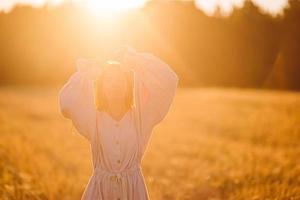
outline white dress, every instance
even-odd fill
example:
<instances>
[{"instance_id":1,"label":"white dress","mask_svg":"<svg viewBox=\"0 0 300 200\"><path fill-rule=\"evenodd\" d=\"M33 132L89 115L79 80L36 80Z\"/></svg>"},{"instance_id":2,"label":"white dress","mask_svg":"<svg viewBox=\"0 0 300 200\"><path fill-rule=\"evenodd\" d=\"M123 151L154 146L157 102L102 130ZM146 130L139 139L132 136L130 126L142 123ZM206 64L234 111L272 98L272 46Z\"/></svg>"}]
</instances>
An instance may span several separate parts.
<instances>
[{"instance_id":1,"label":"white dress","mask_svg":"<svg viewBox=\"0 0 300 200\"><path fill-rule=\"evenodd\" d=\"M64 117L71 119L73 124L79 133L87 139L91 145L93 165L93 173L83 193L81 200L149 200L149 196L141 168L141 162L153 128L157 124L163 119L168 112L172 101L174 97L178 82L178 76L168 65L152 54L138 52L132 49L123 55L122 63L127 64L133 67L134 75L134 96L135 106L131 109L118 121L112 118L108 113L96 110L94 102L94 97L93 80L90 75L93 74L94 67L82 67L82 64L89 63L81 59L77 60L77 70L59 92L59 99L60 111Z\"/></svg>"}]
</instances>

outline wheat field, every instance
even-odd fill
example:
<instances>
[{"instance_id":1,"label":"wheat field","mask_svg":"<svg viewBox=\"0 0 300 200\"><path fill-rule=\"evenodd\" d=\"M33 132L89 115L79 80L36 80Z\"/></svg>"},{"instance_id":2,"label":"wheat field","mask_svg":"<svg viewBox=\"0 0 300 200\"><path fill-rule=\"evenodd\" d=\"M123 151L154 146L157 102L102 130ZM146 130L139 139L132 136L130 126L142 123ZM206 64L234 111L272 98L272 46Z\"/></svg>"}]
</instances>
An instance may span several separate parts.
<instances>
[{"instance_id":1,"label":"wheat field","mask_svg":"<svg viewBox=\"0 0 300 200\"><path fill-rule=\"evenodd\" d=\"M253 200L281 199L294 200L300 199L300 93L248 89L222 88L211 88L185 89L179 88L169 113L163 121L154 128L148 147L142 162L143 172L151 200ZM79 200L92 171L92 166L90 148L88 142L72 128L70 121L62 117L58 110L57 88L39 88L1 87L0 95L0 200Z\"/></svg>"}]
</instances>

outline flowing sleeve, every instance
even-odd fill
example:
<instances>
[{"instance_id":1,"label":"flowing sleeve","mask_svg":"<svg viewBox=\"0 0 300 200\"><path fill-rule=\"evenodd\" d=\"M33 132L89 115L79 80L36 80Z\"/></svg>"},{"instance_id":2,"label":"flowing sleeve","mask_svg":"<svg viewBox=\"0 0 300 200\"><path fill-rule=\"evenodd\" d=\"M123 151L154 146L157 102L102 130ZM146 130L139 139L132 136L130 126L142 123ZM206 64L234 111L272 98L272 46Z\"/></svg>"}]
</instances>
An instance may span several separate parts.
<instances>
[{"instance_id":1,"label":"flowing sleeve","mask_svg":"<svg viewBox=\"0 0 300 200\"><path fill-rule=\"evenodd\" d=\"M168 112L174 98L179 79L177 75L170 66L152 54L148 53L142 53L130 51L130 52L125 54L123 59L126 64L130 65L134 72L138 82L139 92L139 98L140 110L142 121L143 126L148 127L148 131L150 129L163 120Z\"/></svg>"},{"instance_id":2,"label":"flowing sleeve","mask_svg":"<svg viewBox=\"0 0 300 200\"><path fill-rule=\"evenodd\" d=\"M83 59L78 59L76 63L76 72L72 74L68 81L62 87L59 92L59 108L61 113L65 118L70 119L78 132L88 140L91 141L91 135L96 122L96 111L94 103L93 80L90 75L93 74L92 68L88 66L89 64L87 60Z\"/></svg>"}]
</instances>

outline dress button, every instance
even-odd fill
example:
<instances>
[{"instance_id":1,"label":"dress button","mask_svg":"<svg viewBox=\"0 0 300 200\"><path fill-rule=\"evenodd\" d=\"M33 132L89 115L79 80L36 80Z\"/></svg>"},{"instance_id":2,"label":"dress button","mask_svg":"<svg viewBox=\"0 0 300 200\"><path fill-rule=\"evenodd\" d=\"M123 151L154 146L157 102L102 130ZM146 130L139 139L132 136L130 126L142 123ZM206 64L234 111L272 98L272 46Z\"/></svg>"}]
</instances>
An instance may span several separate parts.
<instances>
[{"instance_id":1,"label":"dress button","mask_svg":"<svg viewBox=\"0 0 300 200\"><path fill-rule=\"evenodd\" d=\"M116 161L119 163L121 163L121 161L119 160Z\"/></svg>"},{"instance_id":2,"label":"dress button","mask_svg":"<svg viewBox=\"0 0 300 200\"><path fill-rule=\"evenodd\" d=\"M113 174L110 178L111 181L115 181L117 177L114 175Z\"/></svg>"}]
</instances>

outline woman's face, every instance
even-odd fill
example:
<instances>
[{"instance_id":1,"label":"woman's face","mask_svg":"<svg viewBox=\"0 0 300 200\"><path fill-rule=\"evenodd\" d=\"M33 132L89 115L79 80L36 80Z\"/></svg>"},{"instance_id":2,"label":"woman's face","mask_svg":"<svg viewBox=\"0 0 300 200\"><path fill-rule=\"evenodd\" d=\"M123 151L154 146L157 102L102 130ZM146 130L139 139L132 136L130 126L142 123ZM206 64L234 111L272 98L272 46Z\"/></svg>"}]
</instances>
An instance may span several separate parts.
<instances>
[{"instance_id":1,"label":"woman's face","mask_svg":"<svg viewBox=\"0 0 300 200\"><path fill-rule=\"evenodd\" d=\"M103 78L103 91L108 101L117 103L118 102L125 102L127 91L127 81L126 76L124 72L120 71L118 67L111 67L104 73Z\"/></svg>"}]
</instances>

